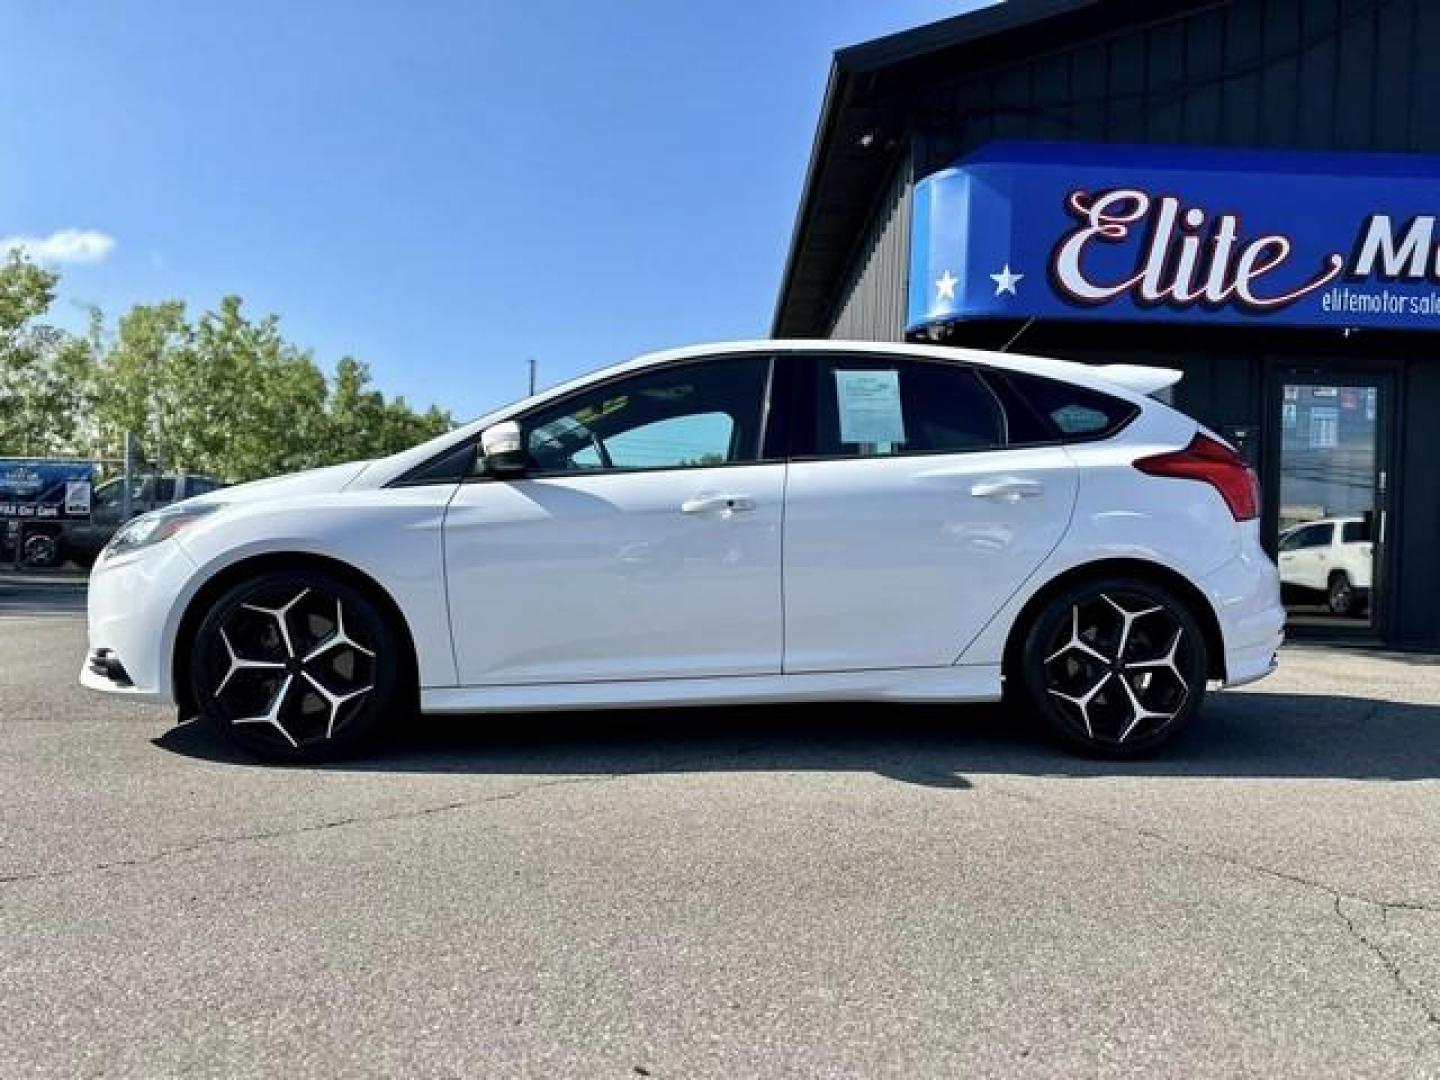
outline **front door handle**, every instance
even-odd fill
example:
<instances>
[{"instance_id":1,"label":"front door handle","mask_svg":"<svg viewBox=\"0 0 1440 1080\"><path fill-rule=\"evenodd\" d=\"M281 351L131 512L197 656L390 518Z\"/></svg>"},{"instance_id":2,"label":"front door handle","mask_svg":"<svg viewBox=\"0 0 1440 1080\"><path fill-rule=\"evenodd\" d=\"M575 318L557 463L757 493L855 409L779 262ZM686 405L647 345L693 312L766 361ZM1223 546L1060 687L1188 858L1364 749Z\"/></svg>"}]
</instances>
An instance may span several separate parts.
<instances>
[{"instance_id":1,"label":"front door handle","mask_svg":"<svg viewBox=\"0 0 1440 1080\"><path fill-rule=\"evenodd\" d=\"M754 511L756 504L752 498L744 496L707 493L691 497L681 504L683 513L694 514Z\"/></svg>"},{"instance_id":2,"label":"front door handle","mask_svg":"<svg viewBox=\"0 0 1440 1080\"><path fill-rule=\"evenodd\" d=\"M975 481L970 490L972 496L1013 503L1028 498L1034 498L1043 494L1044 487L1040 481L1015 477L996 477Z\"/></svg>"}]
</instances>

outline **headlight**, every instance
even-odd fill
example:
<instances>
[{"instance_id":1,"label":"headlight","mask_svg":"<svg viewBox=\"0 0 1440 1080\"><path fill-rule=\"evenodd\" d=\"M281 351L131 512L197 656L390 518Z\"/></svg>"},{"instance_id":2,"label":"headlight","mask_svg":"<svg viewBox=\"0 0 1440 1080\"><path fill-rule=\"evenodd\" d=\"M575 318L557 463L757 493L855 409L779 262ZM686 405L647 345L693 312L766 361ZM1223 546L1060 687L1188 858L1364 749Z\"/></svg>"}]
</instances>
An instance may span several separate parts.
<instances>
[{"instance_id":1,"label":"headlight","mask_svg":"<svg viewBox=\"0 0 1440 1080\"><path fill-rule=\"evenodd\" d=\"M156 544L173 536L220 508L220 504L201 504L191 505L178 504L173 507L147 513L133 519L121 527L112 537L105 550L108 555L121 554Z\"/></svg>"}]
</instances>

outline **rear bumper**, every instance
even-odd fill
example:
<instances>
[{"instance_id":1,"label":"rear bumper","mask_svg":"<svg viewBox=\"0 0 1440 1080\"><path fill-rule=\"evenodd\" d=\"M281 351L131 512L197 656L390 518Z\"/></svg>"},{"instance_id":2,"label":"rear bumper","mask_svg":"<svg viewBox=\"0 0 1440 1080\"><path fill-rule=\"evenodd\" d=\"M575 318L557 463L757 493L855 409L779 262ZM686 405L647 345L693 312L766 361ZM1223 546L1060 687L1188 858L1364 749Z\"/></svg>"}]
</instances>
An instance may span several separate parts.
<instances>
[{"instance_id":1,"label":"rear bumper","mask_svg":"<svg viewBox=\"0 0 1440 1080\"><path fill-rule=\"evenodd\" d=\"M1277 648L1265 647L1242 650L1226 650L1226 677L1223 685L1226 689L1241 686L1263 679L1274 671L1278 665Z\"/></svg>"},{"instance_id":2,"label":"rear bumper","mask_svg":"<svg viewBox=\"0 0 1440 1080\"><path fill-rule=\"evenodd\" d=\"M1201 580L1199 584L1211 601L1217 616L1224 644L1224 686L1237 686L1258 680L1274 670L1276 653L1283 642L1286 613L1281 600L1278 570L1257 544Z\"/></svg>"}]
</instances>

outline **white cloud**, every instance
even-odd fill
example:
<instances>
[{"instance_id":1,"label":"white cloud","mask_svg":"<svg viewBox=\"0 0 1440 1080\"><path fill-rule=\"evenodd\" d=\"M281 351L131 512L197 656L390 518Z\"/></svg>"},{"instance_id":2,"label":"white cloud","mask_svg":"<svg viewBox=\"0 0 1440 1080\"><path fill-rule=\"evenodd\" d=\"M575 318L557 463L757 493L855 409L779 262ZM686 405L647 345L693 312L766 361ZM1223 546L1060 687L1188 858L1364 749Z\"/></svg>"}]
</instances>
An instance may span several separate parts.
<instances>
[{"instance_id":1,"label":"white cloud","mask_svg":"<svg viewBox=\"0 0 1440 1080\"><path fill-rule=\"evenodd\" d=\"M106 233L96 230L70 228L56 231L46 236L17 236L0 238L0 255L8 256L11 251L19 249L36 262L50 264L89 264L98 263L106 259L116 246L116 240Z\"/></svg>"}]
</instances>

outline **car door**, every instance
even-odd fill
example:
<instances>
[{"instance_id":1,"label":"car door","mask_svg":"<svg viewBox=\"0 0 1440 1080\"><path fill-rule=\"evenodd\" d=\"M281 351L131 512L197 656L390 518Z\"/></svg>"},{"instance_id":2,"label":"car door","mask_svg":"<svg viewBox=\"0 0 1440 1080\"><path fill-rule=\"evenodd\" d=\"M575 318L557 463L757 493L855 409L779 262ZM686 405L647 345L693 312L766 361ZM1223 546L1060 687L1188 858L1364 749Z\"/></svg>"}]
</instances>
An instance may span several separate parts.
<instances>
[{"instance_id":1,"label":"car door","mask_svg":"<svg viewBox=\"0 0 1440 1080\"><path fill-rule=\"evenodd\" d=\"M1359 588L1368 589L1372 587L1373 567L1373 550L1368 523L1363 519L1341 521L1337 526L1336 551L1337 562L1340 568L1345 570L1353 584Z\"/></svg>"},{"instance_id":2,"label":"car door","mask_svg":"<svg viewBox=\"0 0 1440 1080\"><path fill-rule=\"evenodd\" d=\"M1333 531L1333 524L1326 522L1304 526L1292 533L1282 545L1278 560L1282 583L1310 590L1319 590L1327 587L1329 554Z\"/></svg>"},{"instance_id":3,"label":"car door","mask_svg":"<svg viewBox=\"0 0 1440 1080\"><path fill-rule=\"evenodd\" d=\"M1024 439L988 383L972 367L945 361L840 354L813 358L796 390L795 451L787 481L785 544L784 548L786 673L948 665L1061 540L1069 521L1076 494L1076 468L1060 445L1016 445L1036 440L1036 416L1026 416Z\"/></svg>"},{"instance_id":4,"label":"car door","mask_svg":"<svg viewBox=\"0 0 1440 1080\"><path fill-rule=\"evenodd\" d=\"M590 387L519 418L530 464L520 479L478 478L459 487L446 515L445 550L453 638L461 683L475 685L777 674L781 660L781 523L785 466L782 453L766 450L779 431L766 432L771 357L748 355L664 365Z\"/></svg>"}]
</instances>

